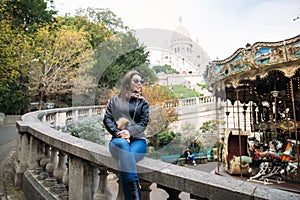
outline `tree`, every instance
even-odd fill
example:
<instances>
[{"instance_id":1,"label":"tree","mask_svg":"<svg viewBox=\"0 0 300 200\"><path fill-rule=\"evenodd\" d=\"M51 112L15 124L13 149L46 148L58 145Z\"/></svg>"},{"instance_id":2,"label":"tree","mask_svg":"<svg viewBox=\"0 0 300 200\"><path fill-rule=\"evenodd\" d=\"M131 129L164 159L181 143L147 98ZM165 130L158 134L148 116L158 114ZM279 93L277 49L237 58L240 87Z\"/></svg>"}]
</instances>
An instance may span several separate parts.
<instances>
[{"instance_id":1,"label":"tree","mask_svg":"<svg viewBox=\"0 0 300 200\"><path fill-rule=\"evenodd\" d=\"M29 98L27 86L28 82L28 71L26 67L26 64L30 58L29 53L30 46L29 42L30 40L24 32L20 29L16 28L12 28L11 24L6 20L2 19L0 22L0 42L1 46L0 57L0 72L1 76L0 81L0 111L6 114L23 114L26 110L29 103Z\"/></svg>"},{"instance_id":2,"label":"tree","mask_svg":"<svg viewBox=\"0 0 300 200\"><path fill-rule=\"evenodd\" d=\"M102 43L106 41L111 37L119 32L128 30L128 27L124 25L123 21L119 18L113 12L108 9L98 8L89 8L83 9L78 9L74 17L72 17L68 14L64 17L61 24L74 27L78 30L83 30L87 32L87 37L91 44L94 50Z\"/></svg>"},{"instance_id":3,"label":"tree","mask_svg":"<svg viewBox=\"0 0 300 200\"><path fill-rule=\"evenodd\" d=\"M37 28L53 21L53 14L55 14L54 10L49 9L46 2L39 0L28 1L24 0L0 0L0 15L1 31L0 42L1 46L0 65L1 78L0 81L0 110L7 114L21 114L27 111L30 100L28 89L29 78L29 71L28 64L31 59L31 55L30 44L32 40L31 33L37 29ZM53 1L47 1L51 3Z\"/></svg>"},{"instance_id":4,"label":"tree","mask_svg":"<svg viewBox=\"0 0 300 200\"><path fill-rule=\"evenodd\" d=\"M148 63L144 63L144 64L137 66L135 69L143 75L143 80L144 78L145 82L147 82L151 84L152 84L156 83L158 79L153 70L149 68L149 64Z\"/></svg>"},{"instance_id":5,"label":"tree","mask_svg":"<svg viewBox=\"0 0 300 200\"><path fill-rule=\"evenodd\" d=\"M135 37L134 37L132 32L127 32L125 33L121 33L113 36L108 40L100 45L95 52L95 56L96 64L94 65L93 74L97 74L99 86L101 88L112 88L120 84L120 81L125 74L130 70L147 62L147 59L149 52L145 52L145 47L140 45Z\"/></svg>"},{"instance_id":6,"label":"tree","mask_svg":"<svg viewBox=\"0 0 300 200\"><path fill-rule=\"evenodd\" d=\"M157 73L173 74L177 74L180 73L175 70L177 69L173 69L170 65L162 65L164 66L159 65L158 66L154 66L152 69Z\"/></svg>"},{"instance_id":7,"label":"tree","mask_svg":"<svg viewBox=\"0 0 300 200\"><path fill-rule=\"evenodd\" d=\"M150 108L150 121L146 131L148 137L150 138L163 131L166 131L171 123L177 121L178 119L178 114L174 106L178 104L178 100L166 87L156 84L152 86L148 84L143 87L143 95L147 100L149 104Z\"/></svg>"},{"instance_id":8,"label":"tree","mask_svg":"<svg viewBox=\"0 0 300 200\"><path fill-rule=\"evenodd\" d=\"M11 22L14 27L22 27L26 32L30 33L34 32L40 28L52 23L55 21L54 15L58 12L53 9L53 0L24 0L1 0L1 5L3 11L1 17Z\"/></svg>"},{"instance_id":9,"label":"tree","mask_svg":"<svg viewBox=\"0 0 300 200\"><path fill-rule=\"evenodd\" d=\"M128 71L137 67L147 73L145 78L152 82L156 81L156 78L153 72L146 69L148 54L150 53L145 51L145 47L139 44L132 31L128 27L124 25L121 19L117 17L114 13L107 9L102 9L89 8L77 10L75 17L66 16L61 24L66 25L70 25L76 27L76 30L84 30L87 34L87 38L95 51L93 68L89 73L90 75L95 76L98 83L98 87L96 92L97 99L102 99L101 102L105 102L104 96L108 96L109 90L120 86L120 81L124 75Z\"/></svg>"},{"instance_id":10,"label":"tree","mask_svg":"<svg viewBox=\"0 0 300 200\"><path fill-rule=\"evenodd\" d=\"M72 86L73 86L78 69L80 65L86 62L90 59L92 54L91 47L86 38L86 33L82 31L75 31L70 27L66 26L56 31L48 31L52 28L46 27L38 30L33 43L32 50L35 56L31 63L30 86L31 91L38 97L39 105L39 109L41 109L42 101L51 93L66 93L70 92Z\"/></svg>"}]
</instances>

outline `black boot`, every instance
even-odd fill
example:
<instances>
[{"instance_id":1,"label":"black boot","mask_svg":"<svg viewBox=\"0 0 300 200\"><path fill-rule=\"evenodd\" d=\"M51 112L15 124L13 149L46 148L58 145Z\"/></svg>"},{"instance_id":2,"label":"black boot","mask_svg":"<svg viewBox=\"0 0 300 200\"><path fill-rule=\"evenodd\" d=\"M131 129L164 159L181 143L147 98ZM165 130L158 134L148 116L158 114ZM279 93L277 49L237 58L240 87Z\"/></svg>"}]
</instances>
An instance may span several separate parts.
<instances>
[{"instance_id":1,"label":"black boot","mask_svg":"<svg viewBox=\"0 0 300 200\"><path fill-rule=\"evenodd\" d=\"M138 180L134 180L136 181L132 181L128 182L128 184L130 192L131 200L141 200L141 197L139 184Z\"/></svg>"}]
</instances>

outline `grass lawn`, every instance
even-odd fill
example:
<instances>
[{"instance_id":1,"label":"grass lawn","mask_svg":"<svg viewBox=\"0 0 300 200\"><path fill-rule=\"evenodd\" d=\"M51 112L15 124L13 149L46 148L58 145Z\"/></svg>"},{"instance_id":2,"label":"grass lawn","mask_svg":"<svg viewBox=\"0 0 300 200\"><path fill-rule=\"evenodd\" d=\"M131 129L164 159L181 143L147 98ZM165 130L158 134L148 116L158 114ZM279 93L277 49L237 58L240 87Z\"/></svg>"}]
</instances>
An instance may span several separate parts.
<instances>
[{"instance_id":1,"label":"grass lawn","mask_svg":"<svg viewBox=\"0 0 300 200\"><path fill-rule=\"evenodd\" d=\"M182 99L180 98L184 98L197 97L202 95L198 93L197 92L187 88L185 86L181 85L173 85L173 92L176 96L177 98Z\"/></svg>"}]
</instances>

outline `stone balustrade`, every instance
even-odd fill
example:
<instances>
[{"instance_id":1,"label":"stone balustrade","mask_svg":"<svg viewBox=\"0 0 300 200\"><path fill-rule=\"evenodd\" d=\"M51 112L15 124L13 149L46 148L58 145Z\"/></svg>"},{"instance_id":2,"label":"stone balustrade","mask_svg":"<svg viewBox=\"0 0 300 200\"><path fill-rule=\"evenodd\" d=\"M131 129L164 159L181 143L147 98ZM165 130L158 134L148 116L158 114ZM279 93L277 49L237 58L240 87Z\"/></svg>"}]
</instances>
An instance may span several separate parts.
<instances>
[{"instance_id":1,"label":"stone balustrade","mask_svg":"<svg viewBox=\"0 0 300 200\"><path fill-rule=\"evenodd\" d=\"M45 199L50 200L59 199L82 200L98 200L113 199L113 195L118 199L124 198L121 190L114 191L108 185L109 174L114 174L118 177L117 168L117 162L111 156L107 147L72 136L61 131L65 129L68 123L73 123L83 118L92 117L103 114L104 107L98 106L92 106L90 107L83 107L56 109L32 112L22 116L22 120L17 122L18 133L17 152L16 159L14 163L15 171L14 181L17 186L21 186L29 199ZM169 195L169 199L179 199L180 192L185 192L190 194L191 199L287 199L299 199L300 195L298 194L276 189L270 187L204 172L186 167L169 164L161 161L145 158L137 164L138 168L143 200L149 200L151 192L150 186L155 182L158 188L165 190ZM115 182L118 186L119 182L116 178Z\"/></svg>"}]
</instances>

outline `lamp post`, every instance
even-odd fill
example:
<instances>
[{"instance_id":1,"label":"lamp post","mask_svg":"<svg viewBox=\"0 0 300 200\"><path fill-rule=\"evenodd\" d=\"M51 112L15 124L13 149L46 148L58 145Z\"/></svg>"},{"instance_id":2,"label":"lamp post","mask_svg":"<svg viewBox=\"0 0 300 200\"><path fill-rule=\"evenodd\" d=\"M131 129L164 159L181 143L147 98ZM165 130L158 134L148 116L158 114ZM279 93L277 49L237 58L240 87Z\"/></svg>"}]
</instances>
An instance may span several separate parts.
<instances>
[{"instance_id":1,"label":"lamp post","mask_svg":"<svg viewBox=\"0 0 300 200\"><path fill-rule=\"evenodd\" d=\"M275 135L277 138L277 129L276 125L277 121L277 109L276 111L277 105L277 98L279 94L279 91L273 90L275 91L272 91L270 92L274 98L274 107L272 107L272 110L274 114L274 119L275 125L274 129L275 127Z\"/></svg>"}]
</instances>

